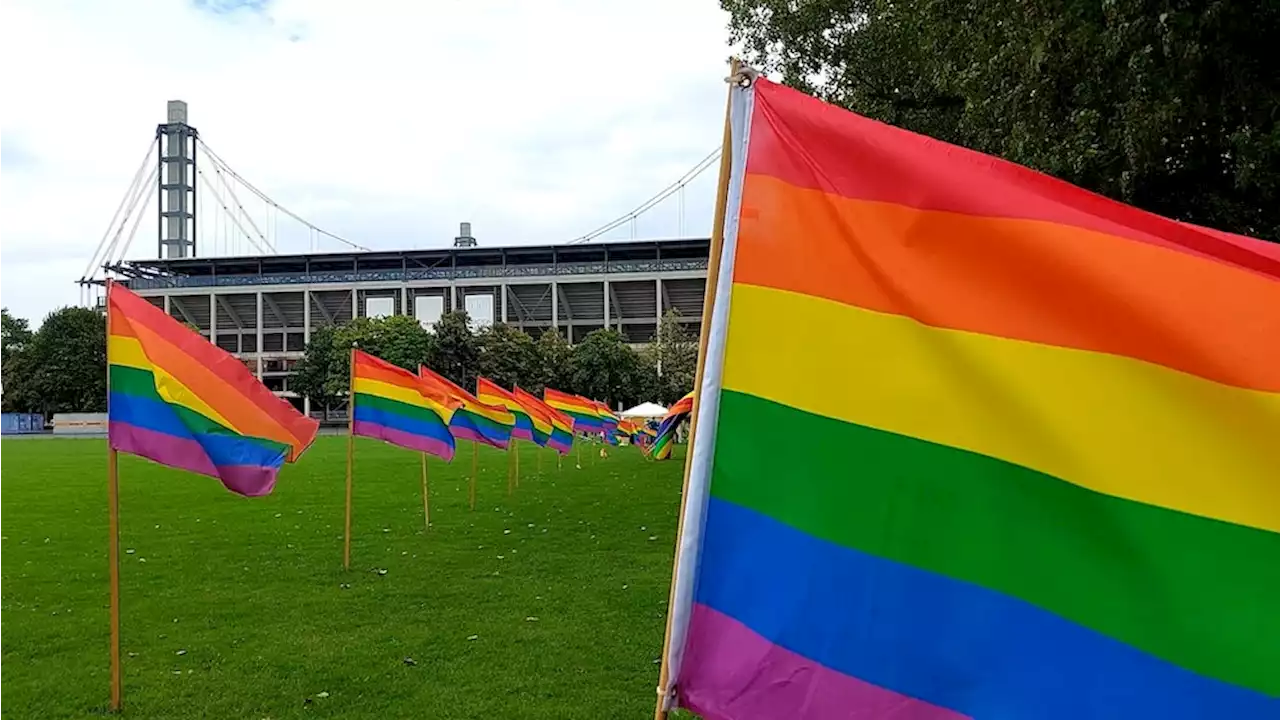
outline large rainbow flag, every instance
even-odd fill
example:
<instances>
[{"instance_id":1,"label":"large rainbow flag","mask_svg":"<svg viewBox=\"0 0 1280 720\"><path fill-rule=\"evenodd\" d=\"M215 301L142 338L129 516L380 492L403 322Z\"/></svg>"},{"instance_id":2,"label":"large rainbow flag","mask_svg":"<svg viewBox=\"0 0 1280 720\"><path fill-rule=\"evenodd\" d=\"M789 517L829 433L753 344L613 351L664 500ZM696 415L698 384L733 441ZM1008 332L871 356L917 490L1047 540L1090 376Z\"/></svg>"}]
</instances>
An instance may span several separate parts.
<instances>
[{"instance_id":1,"label":"large rainbow flag","mask_svg":"<svg viewBox=\"0 0 1280 720\"><path fill-rule=\"evenodd\" d=\"M1280 718L1280 246L1168 220L1109 200L1024 168L877 123L763 79L732 91L732 179L704 382L717 402L699 405L667 661L679 703L707 718L1017 718L1021 720ZM785 428L788 452L765 440L761 428Z\"/></svg>"},{"instance_id":2,"label":"large rainbow flag","mask_svg":"<svg viewBox=\"0 0 1280 720\"><path fill-rule=\"evenodd\" d=\"M445 388L461 405L454 413L449 422L449 428L455 438L486 444L504 450L508 448L515 421L515 416L504 407L482 403L475 396L453 383L448 379L424 366L419 366L419 376L429 379Z\"/></svg>"},{"instance_id":3,"label":"large rainbow flag","mask_svg":"<svg viewBox=\"0 0 1280 720\"><path fill-rule=\"evenodd\" d=\"M451 462L455 449L455 441L448 424L461 403L453 398L445 387L358 349L352 349L352 394L353 416L352 431L354 435L376 438L398 446L427 453Z\"/></svg>"},{"instance_id":4,"label":"large rainbow flag","mask_svg":"<svg viewBox=\"0 0 1280 720\"><path fill-rule=\"evenodd\" d=\"M296 461L315 438L319 423L301 414L261 384L241 361L215 346L143 298L117 283L107 284L107 355L109 386L108 439L113 449L143 457L161 464L218 478L230 491L249 496L270 494L282 464Z\"/></svg>"},{"instance_id":5,"label":"large rainbow flag","mask_svg":"<svg viewBox=\"0 0 1280 720\"><path fill-rule=\"evenodd\" d=\"M666 460L670 458L673 450L678 429L681 423L688 417L692 410L694 396L692 390L671 406L661 421L655 437L649 452L650 457L656 460Z\"/></svg>"},{"instance_id":6,"label":"large rainbow flag","mask_svg":"<svg viewBox=\"0 0 1280 720\"><path fill-rule=\"evenodd\" d=\"M516 395L487 378L477 377L477 394L483 403L504 407L515 416L515 424L512 433L512 437L536 443L541 446L545 446L552 432L550 418L533 408L527 407L520 402Z\"/></svg>"},{"instance_id":7,"label":"large rainbow flag","mask_svg":"<svg viewBox=\"0 0 1280 720\"><path fill-rule=\"evenodd\" d=\"M551 447L561 454L566 454L571 450L573 442L573 421L563 414L547 405L539 398L516 386L513 392L518 402L524 407L529 409L531 415L536 414L552 428L545 446Z\"/></svg>"},{"instance_id":8,"label":"large rainbow flag","mask_svg":"<svg viewBox=\"0 0 1280 720\"><path fill-rule=\"evenodd\" d=\"M604 429L601 419L593 402L577 395L556 390L549 388L545 388L543 398L547 405L561 412L571 419L574 431L585 433L602 433Z\"/></svg>"}]
</instances>

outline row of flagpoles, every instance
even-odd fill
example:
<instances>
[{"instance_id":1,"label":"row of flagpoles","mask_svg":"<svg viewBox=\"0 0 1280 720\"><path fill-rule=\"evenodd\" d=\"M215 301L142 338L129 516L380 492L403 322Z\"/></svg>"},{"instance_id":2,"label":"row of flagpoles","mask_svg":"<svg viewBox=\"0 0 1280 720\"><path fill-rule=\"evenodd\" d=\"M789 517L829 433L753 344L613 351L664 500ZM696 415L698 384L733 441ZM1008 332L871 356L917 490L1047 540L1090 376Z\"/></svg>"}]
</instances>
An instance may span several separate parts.
<instances>
[{"instance_id":1,"label":"row of flagpoles","mask_svg":"<svg viewBox=\"0 0 1280 720\"><path fill-rule=\"evenodd\" d=\"M112 711L122 708L122 692L119 623L119 575L118 452L133 454L160 464L217 478L227 489L247 497L270 494L282 465L297 461L314 442L319 424L267 389L244 364L124 286L107 281L108 475ZM475 509L479 444L511 451L508 493L518 484L519 441L555 450L561 458L573 449L575 435L596 435L613 444L622 431L644 446L655 432L618 417L604 403L548 388L540 398L517 387L508 390L485 378L479 378L474 395L424 366L416 374L352 347L351 354L343 566L350 568L354 436L372 437L421 453L424 523L430 524L427 455L452 462L458 439L472 442L470 506Z\"/></svg>"},{"instance_id":2,"label":"row of flagpoles","mask_svg":"<svg viewBox=\"0 0 1280 720\"><path fill-rule=\"evenodd\" d=\"M475 510L479 445L484 444L509 452L508 494L512 493L519 483L519 441L541 448L551 447L562 458L574 447L575 433L598 434L607 442L616 442L617 433L649 438L634 421L618 418L604 403L547 388L542 399L517 387L507 390L494 381L479 377L474 395L424 366L416 374L353 347L350 356L350 382L343 565L350 568L355 436L373 438L420 453L425 527L430 528L428 454L449 463L454 459L457 440L469 440L473 446L469 493L470 510ZM578 465L581 466L581 448L578 444Z\"/></svg>"}]
</instances>

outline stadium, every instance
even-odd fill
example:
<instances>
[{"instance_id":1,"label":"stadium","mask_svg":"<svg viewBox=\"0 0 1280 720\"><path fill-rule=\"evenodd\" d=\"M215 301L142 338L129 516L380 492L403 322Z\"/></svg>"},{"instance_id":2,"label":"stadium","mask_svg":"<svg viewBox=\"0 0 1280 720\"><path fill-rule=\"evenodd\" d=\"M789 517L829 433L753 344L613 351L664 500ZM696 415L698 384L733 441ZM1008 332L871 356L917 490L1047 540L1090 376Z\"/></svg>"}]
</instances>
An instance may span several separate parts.
<instances>
[{"instance_id":1,"label":"stadium","mask_svg":"<svg viewBox=\"0 0 1280 720\"><path fill-rule=\"evenodd\" d=\"M536 336L553 327L572 343L598 328L614 328L635 344L652 340L661 315L674 309L695 335L700 327L709 239L624 241L596 244L502 247L477 246L466 222L454 248L424 250L122 261L111 268L124 284L247 363L270 389L310 413L310 403L288 387L294 363L302 357L313 330L325 324L340 324L354 318L409 314L428 327L445 312L464 309L477 328L502 321Z\"/></svg>"},{"instance_id":2,"label":"stadium","mask_svg":"<svg viewBox=\"0 0 1280 720\"><path fill-rule=\"evenodd\" d=\"M186 102L170 101L167 122L157 125L154 143L79 284L98 287L110 275L245 362L271 390L310 414L310 401L290 389L290 378L315 328L361 317L408 315L429 327L445 312L464 309L477 329L500 321L537 336L554 326L572 344L600 327L616 329L635 345L652 341L660 318L673 309L694 335L699 331L710 241L705 238L656 240L603 240L604 233L633 221L666 199L678 195L683 222L684 187L718 161L718 152L707 156L689 172L630 213L588 235L564 244L489 246L473 237L471 222L462 222L452 244L442 237L439 248L396 251L371 250L315 226L270 198L223 161L188 123ZM279 253L272 239L268 217L289 216L315 238L330 238L345 248L335 252ZM157 214L157 259L125 259L127 249L153 195ZM241 253L219 253L209 235L211 217L243 240ZM247 209L262 202L257 221Z\"/></svg>"}]
</instances>

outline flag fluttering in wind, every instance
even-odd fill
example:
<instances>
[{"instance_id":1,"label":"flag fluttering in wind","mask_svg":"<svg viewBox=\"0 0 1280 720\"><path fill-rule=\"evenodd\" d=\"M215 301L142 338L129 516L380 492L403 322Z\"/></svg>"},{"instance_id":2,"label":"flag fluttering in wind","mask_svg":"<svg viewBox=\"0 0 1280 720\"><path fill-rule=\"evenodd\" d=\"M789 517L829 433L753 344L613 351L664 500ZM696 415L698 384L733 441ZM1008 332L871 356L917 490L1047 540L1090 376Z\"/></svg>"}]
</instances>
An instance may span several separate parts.
<instances>
[{"instance_id":1,"label":"flag fluttering in wind","mask_svg":"<svg viewBox=\"0 0 1280 720\"><path fill-rule=\"evenodd\" d=\"M514 394L518 402L530 411L531 415L537 415L552 428L545 446L555 449L562 455L568 454L572 448L573 440L573 421L562 413L549 406L537 397L518 387L514 387Z\"/></svg>"},{"instance_id":2,"label":"flag fluttering in wind","mask_svg":"<svg viewBox=\"0 0 1280 720\"><path fill-rule=\"evenodd\" d=\"M651 458L655 460L665 460L670 458L675 442L677 431L680 424L688 418L693 406L693 392L691 391L670 407L660 424L649 452Z\"/></svg>"},{"instance_id":3,"label":"flag fluttering in wind","mask_svg":"<svg viewBox=\"0 0 1280 720\"><path fill-rule=\"evenodd\" d=\"M446 387L355 348L352 354L352 397L353 413L352 434L379 439L408 449L420 451L450 461L454 456L455 442L448 423L461 403L453 398Z\"/></svg>"},{"instance_id":4,"label":"flag fluttering in wind","mask_svg":"<svg viewBox=\"0 0 1280 720\"><path fill-rule=\"evenodd\" d=\"M762 79L731 91L733 139L728 209L703 384L711 403L699 403L667 662L679 703L710 719L789 718L1272 718L1280 712L1280 246L1160 218L1018 166L880 124ZM781 454L760 428L785 428L790 451Z\"/></svg>"},{"instance_id":5,"label":"flag fluttering in wind","mask_svg":"<svg viewBox=\"0 0 1280 720\"><path fill-rule=\"evenodd\" d=\"M419 366L420 377L428 378L446 388L449 393L462 404L454 413L449 422L449 428L455 438L486 444L501 449L507 450L515 423L515 416L503 406L483 403L473 395L444 377L424 366Z\"/></svg>"},{"instance_id":6,"label":"flag fluttering in wind","mask_svg":"<svg viewBox=\"0 0 1280 720\"><path fill-rule=\"evenodd\" d=\"M555 390L551 388L545 388L543 397L547 405L563 413L573 421L574 432L591 433L601 433L603 429L603 424L594 403L580 396Z\"/></svg>"},{"instance_id":7,"label":"flag fluttering in wind","mask_svg":"<svg viewBox=\"0 0 1280 720\"><path fill-rule=\"evenodd\" d=\"M512 437L532 442L544 447L552 432L551 420L534 408L525 407L514 394L487 378L477 378L477 397L484 403L504 407L515 416L515 422Z\"/></svg>"},{"instance_id":8,"label":"flag fluttering in wind","mask_svg":"<svg viewBox=\"0 0 1280 720\"><path fill-rule=\"evenodd\" d=\"M604 403L600 401L592 400L591 402L601 423L602 433L603 438L608 444L617 445L618 441L617 436L620 418Z\"/></svg>"},{"instance_id":9,"label":"flag fluttering in wind","mask_svg":"<svg viewBox=\"0 0 1280 720\"><path fill-rule=\"evenodd\" d=\"M294 462L314 439L319 425L267 389L239 359L215 346L154 305L115 282L108 285L108 323L107 358L110 380L108 426L110 447L169 466L218 478L230 491L249 496L266 495L272 491L279 470L285 461Z\"/></svg>"}]
</instances>

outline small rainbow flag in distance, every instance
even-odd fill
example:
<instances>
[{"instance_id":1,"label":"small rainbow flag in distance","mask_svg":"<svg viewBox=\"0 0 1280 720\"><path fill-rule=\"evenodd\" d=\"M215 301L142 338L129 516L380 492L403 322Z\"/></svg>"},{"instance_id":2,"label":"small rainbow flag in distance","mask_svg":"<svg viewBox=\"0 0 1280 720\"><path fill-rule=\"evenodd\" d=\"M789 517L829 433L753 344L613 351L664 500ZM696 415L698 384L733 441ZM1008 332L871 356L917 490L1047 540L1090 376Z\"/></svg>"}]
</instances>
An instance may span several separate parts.
<instances>
[{"instance_id":1,"label":"small rainbow flag in distance","mask_svg":"<svg viewBox=\"0 0 1280 720\"><path fill-rule=\"evenodd\" d=\"M692 411L693 403L693 392L691 391L670 407L660 424L650 450L650 457L656 460L665 460L670 458L675 441L678 427L689 415Z\"/></svg>"},{"instance_id":2,"label":"small rainbow flag in distance","mask_svg":"<svg viewBox=\"0 0 1280 720\"><path fill-rule=\"evenodd\" d=\"M1167 220L1013 164L868 120L762 78L730 90L735 134L719 287L730 297L713 308L703 394L717 403L696 435L673 611L671 668L680 704L707 718L1018 718L1022 720L1280 718L1280 245ZM775 428L787 433L787 452L769 440Z\"/></svg>"},{"instance_id":3,"label":"small rainbow flag in distance","mask_svg":"<svg viewBox=\"0 0 1280 720\"><path fill-rule=\"evenodd\" d=\"M485 403L504 407L515 416L515 425L511 435L515 438L533 442L540 446L545 446L552 432L550 419L522 405L516 396L491 380L477 377L477 396Z\"/></svg>"},{"instance_id":4,"label":"small rainbow flag in distance","mask_svg":"<svg viewBox=\"0 0 1280 720\"><path fill-rule=\"evenodd\" d=\"M594 400L588 400L595 410L601 425L601 434L606 443L617 446L618 442L617 436L619 421L618 417L605 403Z\"/></svg>"},{"instance_id":5,"label":"small rainbow flag in distance","mask_svg":"<svg viewBox=\"0 0 1280 720\"><path fill-rule=\"evenodd\" d=\"M230 491L249 496L270 494L282 463L296 461L317 435L318 422L301 414L261 384L240 360L213 345L152 304L117 283L107 283L107 357L109 380L108 440L112 448L169 466L218 478Z\"/></svg>"},{"instance_id":6,"label":"small rainbow flag in distance","mask_svg":"<svg viewBox=\"0 0 1280 720\"><path fill-rule=\"evenodd\" d=\"M352 349L352 364L353 434L382 440L408 449L420 451L450 461L454 455L455 441L448 424L461 403L453 398L445 387L358 349Z\"/></svg>"},{"instance_id":7,"label":"small rainbow flag in distance","mask_svg":"<svg viewBox=\"0 0 1280 720\"><path fill-rule=\"evenodd\" d=\"M549 388L545 388L543 398L547 405L567 415L573 422L574 432L591 433L603 433L603 425L593 402L577 395L563 392Z\"/></svg>"},{"instance_id":8,"label":"small rainbow flag in distance","mask_svg":"<svg viewBox=\"0 0 1280 720\"><path fill-rule=\"evenodd\" d=\"M571 451L573 440L573 421L563 414L547 405L542 400L518 387L514 387L514 393L517 400L533 414L541 415L550 426L551 430L546 446L551 447L563 455Z\"/></svg>"},{"instance_id":9,"label":"small rainbow flag in distance","mask_svg":"<svg viewBox=\"0 0 1280 720\"><path fill-rule=\"evenodd\" d=\"M599 401L592 401L596 409L598 415L606 427L615 427L619 425L620 419L618 415L611 410L607 404Z\"/></svg>"},{"instance_id":10,"label":"small rainbow flag in distance","mask_svg":"<svg viewBox=\"0 0 1280 720\"><path fill-rule=\"evenodd\" d=\"M515 421L515 416L504 407L482 403L475 396L453 383L448 379L424 366L419 366L419 375L435 382L446 388L451 395L462 404L455 412L449 423L449 428L456 439L462 439L485 444L504 450L508 448Z\"/></svg>"}]
</instances>

